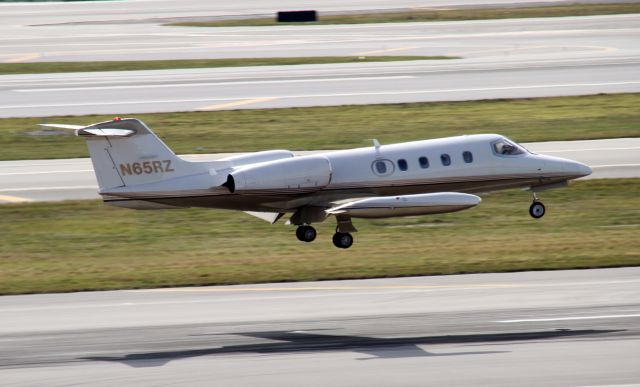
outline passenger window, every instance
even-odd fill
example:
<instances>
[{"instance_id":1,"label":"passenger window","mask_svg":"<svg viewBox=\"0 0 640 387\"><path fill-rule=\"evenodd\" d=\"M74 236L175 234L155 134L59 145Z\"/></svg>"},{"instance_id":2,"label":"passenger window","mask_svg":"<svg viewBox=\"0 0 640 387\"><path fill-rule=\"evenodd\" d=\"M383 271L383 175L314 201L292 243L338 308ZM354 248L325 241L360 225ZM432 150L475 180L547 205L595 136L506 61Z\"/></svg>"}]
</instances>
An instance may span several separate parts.
<instances>
[{"instance_id":1,"label":"passenger window","mask_svg":"<svg viewBox=\"0 0 640 387\"><path fill-rule=\"evenodd\" d=\"M447 154L441 154L440 158L441 158L442 165L447 166L449 166L451 163L451 159L449 155Z\"/></svg>"},{"instance_id":2,"label":"passenger window","mask_svg":"<svg viewBox=\"0 0 640 387\"><path fill-rule=\"evenodd\" d=\"M401 171L406 171L408 168L408 164L406 160L404 159L399 159L397 162L398 166Z\"/></svg>"},{"instance_id":3,"label":"passenger window","mask_svg":"<svg viewBox=\"0 0 640 387\"><path fill-rule=\"evenodd\" d=\"M463 158L466 164L467 163L472 163L473 161L473 156L471 152L469 151L464 151L463 154Z\"/></svg>"},{"instance_id":4,"label":"passenger window","mask_svg":"<svg viewBox=\"0 0 640 387\"><path fill-rule=\"evenodd\" d=\"M395 171L395 167L393 162L387 159L380 159L372 162L371 167L373 173L379 176L386 176L391 174Z\"/></svg>"},{"instance_id":5,"label":"passenger window","mask_svg":"<svg viewBox=\"0 0 640 387\"><path fill-rule=\"evenodd\" d=\"M429 168L429 161L427 157L422 156L422 157L419 158L419 163L421 168Z\"/></svg>"}]
</instances>

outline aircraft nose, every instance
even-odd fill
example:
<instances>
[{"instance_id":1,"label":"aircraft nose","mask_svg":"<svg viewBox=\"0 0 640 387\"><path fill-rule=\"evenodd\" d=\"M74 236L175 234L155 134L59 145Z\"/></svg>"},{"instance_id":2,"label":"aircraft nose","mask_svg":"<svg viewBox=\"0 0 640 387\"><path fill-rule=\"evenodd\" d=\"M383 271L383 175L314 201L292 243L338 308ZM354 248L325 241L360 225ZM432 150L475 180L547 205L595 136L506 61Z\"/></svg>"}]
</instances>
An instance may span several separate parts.
<instances>
[{"instance_id":1,"label":"aircraft nose","mask_svg":"<svg viewBox=\"0 0 640 387\"><path fill-rule=\"evenodd\" d=\"M592 174L592 169L588 166L580 162L568 159L549 156L542 156L545 162L543 167L546 172L553 172L567 175L571 179L587 176Z\"/></svg>"},{"instance_id":2,"label":"aircraft nose","mask_svg":"<svg viewBox=\"0 0 640 387\"><path fill-rule=\"evenodd\" d=\"M579 177L587 176L591 174L592 174L592 169L588 166L579 162L574 161L570 167L567 169L570 169L572 173L576 173L574 174L581 176Z\"/></svg>"}]
</instances>

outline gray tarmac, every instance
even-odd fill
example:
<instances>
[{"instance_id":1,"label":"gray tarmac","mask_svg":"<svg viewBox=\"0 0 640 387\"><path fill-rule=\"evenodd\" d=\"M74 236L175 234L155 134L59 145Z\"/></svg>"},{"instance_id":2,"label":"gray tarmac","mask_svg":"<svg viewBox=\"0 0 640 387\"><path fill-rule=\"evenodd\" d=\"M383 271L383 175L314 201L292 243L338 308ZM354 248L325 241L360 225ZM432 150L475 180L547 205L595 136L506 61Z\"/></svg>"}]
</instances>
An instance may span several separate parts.
<instances>
[{"instance_id":1,"label":"gray tarmac","mask_svg":"<svg viewBox=\"0 0 640 387\"><path fill-rule=\"evenodd\" d=\"M137 25L138 31L81 33L71 28L65 33L56 30L42 37L9 37L0 47L6 61L201 58L330 55L368 56L373 55L450 55L463 57L456 60L235 68L0 76L0 117L16 117L88 114L92 113L123 114L155 112L359 104L556 96L640 91L640 14L589 17L498 20L487 21L329 26L301 26L206 29ZM109 25L101 28L119 28Z\"/></svg>"},{"instance_id":2,"label":"gray tarmac","mask_svg":"<svg viewBox=\"0 0 640 387\"><path fill-rule=\"evenodd\" d=\"M157 23L161 21L181 20L194 18L221 19L263 16L272 16L278 11L313 9L323 13L343 13L367 11L383 11L393 9L436 8L479 8L501 6L507 7L553 5L580 3L586 4L591 3L632 2L636 0L426 0L396 0L392 2L384 0L324 0L320 1L304 0L246 0L235 2L228 2L204 0L183 0L179 2L168 0L125 0L117 2L105 1L97 1L89 3L45 2L39 4L27 3L0 3L0 12L3 16L3 25L9 28L38 26L43 25L77 23L117 23L121 24L134 23Z\"/></svg>"},{"instance_id":3,"label":"gray tarmac","mask_svg":"<svg viewBox=\"0 0 640 387\"><path fill-rule=\"evenodd\" d=\"M299 283L14 296L0 297L0 378L6 386L58 386L81 385L104 386L244 386L267 385L298 386L440 386L444 385L505 386L557 386L638 385L640 374L640 268L537 272Z\"/></svg>"},{"instance_id":4,"label":"gray tarmac","mask_svg":"<svg viewBox=\"0 0 640 387\"><path fill-rule=\"evenodd\" d=\"M97 186L90 159L61 159L59 160L32 160L0 161L0 203L39 201L53 201L79 199L98 199ZM619 139L576 141L529 143L522 144L534 152L573 159L591 166L594 172L586 178L640 178L640 138L623 138ZM202 155L184 155L185 159L195 161L207 161L219 159L231 154L204 154ZM299 154L315 153L300 151Z\"/></svg>"},{"instance_id":5,"label":"gray tarmac","mask_svg":"<svg viewBox=\"0 0 640 387\"><path fill-rule=\"evenodd\" d=\"M78 61L271 57L399 55L449 55L467 58L498 58L506 61L525 56L540 60L556 57L613 57L638 54L639 14L582 17L542 18L420 23L390 23L347 25L310 25L292 26L204 28L198 27L174 27L155 24L129 24L63 25L21 27L8 24L0 27L0 61L16 63L46 61ZM12 28L2 34L3 28Z\"/></svg>"}]
</instances>

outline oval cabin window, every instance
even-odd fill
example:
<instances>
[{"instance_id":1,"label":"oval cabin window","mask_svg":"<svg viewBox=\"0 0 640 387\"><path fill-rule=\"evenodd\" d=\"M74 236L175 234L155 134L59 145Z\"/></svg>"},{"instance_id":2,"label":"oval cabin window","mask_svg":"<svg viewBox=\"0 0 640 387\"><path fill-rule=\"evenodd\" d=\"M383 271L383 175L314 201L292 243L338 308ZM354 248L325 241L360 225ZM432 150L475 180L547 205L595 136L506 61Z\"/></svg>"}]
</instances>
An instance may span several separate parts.
<instances>
[{"instance_id":1,"label":"oval cabin window","mask_svg":"<svg viewBox=\"0 0 640 387\"><path fill-rule=\"evenodd\" d=\"M418 159L420 166L420 167L425 169L429 167L429 161L427 157L426 157L423 156Z\"/></svg>"},{"instance_id":2,"label":"oval cabin window","mask_svg":"<svg viewBox=\"0 0 640 387\"><path fill-rule=\"evenodd\" d=\"M397 161L399 169L402 171L407 171L408 167L408 164L406 160L404 159L400 159Z\"/></svg>"},{"instance_id":3,"label":"oval cabin window","mask_svg":"<svg viewBox=\"0 0 640 387\"><path fill-rule=\"evenodd\" d=\"M394 163L389 160L385 159L381 159L373 162L371 166L373 173L379 176L386 176L392 174L395 169Z\"/></svg>"},{"instance_id":4,"label":"oval cabin window","mask_svg":"<svg viewBox=\"0 0 640 387\"><path fill-rule=\"evenodd\" d=\"M466 164L467 163L472 163L473 161L473 156L471 152L470 151L467 151L463 152L463 158Z\"/></svg>"},{"instance_id":5,"label":"oval cabin window","mask_svg":"<svg viewBox=\"0 0 640 387\"><path fill-rule=\"evenodd\" d=\"M449 155L447 154L441 154L440 158L443 166L449 166L451 163L451 159Z\"/></svg>"}]
</instances>

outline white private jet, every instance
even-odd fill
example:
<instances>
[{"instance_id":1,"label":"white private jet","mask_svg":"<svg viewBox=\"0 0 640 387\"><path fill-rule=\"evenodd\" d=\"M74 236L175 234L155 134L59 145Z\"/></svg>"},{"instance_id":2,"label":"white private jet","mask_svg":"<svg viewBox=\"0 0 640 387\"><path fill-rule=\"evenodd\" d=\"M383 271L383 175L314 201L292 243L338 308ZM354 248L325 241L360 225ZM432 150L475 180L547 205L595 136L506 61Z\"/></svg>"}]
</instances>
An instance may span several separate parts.
<instances>
[{"instance_id":1,"label":"white private jet","mask_svg":"<svg viewBox=\"0 0 640 387\"><path fill-rule=\"evenodd\" d=\"M116 118L110 121L84 126L49 124L45 126L75 130L75 134L86 138L99 187L99 192L106 204L137 209L157 209L200 207L240 210L273 223L287 213L293 213L288 222L297 226L296 236L302 242L312 242L316 237L316 231L310 224L322 222L331 215L338 220L333 242L336 247L349 248L353 242L352 232L356 231L351 218L378 218L455 212L478 205L482 200L475 193L514 188L531 189L533 201L528 211L533 218L541 218L546 209L536 196L536 191L568 185L566 181L588 175L592 172L588 166L571 160L535 154L503 136L495 134L472 135L385 145L380 145L375 139L373 146L369 147L296 156L292 152L283 150L264 151L207 162L189 162L178 157L140 120L133 118Z\"/></svg>"}]
</instances>

